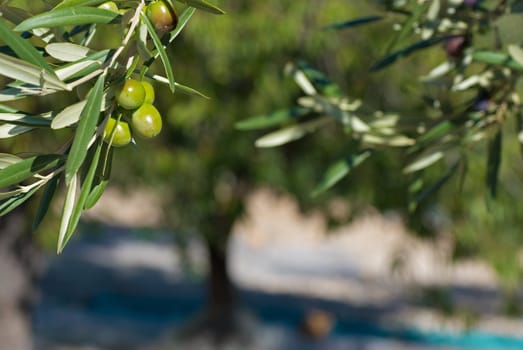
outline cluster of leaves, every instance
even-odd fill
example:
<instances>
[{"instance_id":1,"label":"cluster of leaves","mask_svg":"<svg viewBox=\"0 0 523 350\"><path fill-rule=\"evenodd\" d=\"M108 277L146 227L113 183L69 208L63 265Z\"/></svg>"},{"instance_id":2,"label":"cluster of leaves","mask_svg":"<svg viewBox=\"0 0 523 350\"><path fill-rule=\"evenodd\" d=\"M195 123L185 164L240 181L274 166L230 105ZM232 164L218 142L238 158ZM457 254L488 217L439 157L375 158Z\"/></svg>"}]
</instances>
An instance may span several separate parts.
<instances>
[{"instance_id":1,"label":"cluster of leaves","mask_svg":"<svg viewBox=\"0 0 523 350\"><path fill-rule=\"evenodd\" d=\"M224 11L204 0L178 0L184 4L176 27L168 33L159 33L143 11L150 1L121 1L119 11L112 11L99 6L105 1L95 0L64 0L57 3L47 2L42 12L34 15L21 8L11 6L9 0L0 1L0 35L5 45L0 47L0 74L10 80L0 91L0 138L4 139L18 136L36 129L46 129L50 132L66 128L71 130L71 136L65 144L57 146L58 150L51 153L34 152L31 156L23 158L13 154L0 153L0 216L5 215L32 197L38 190L44 189L34 223L35 228L42 221L58 188L62 185L66 188L57 248L60 253L74 232L82 212L95 204L104 191L110 177L113 151L110 142L104 142L103 132L106 124L116 108L115 92L125 79L133 75L146 76L169 87L172 92L178 91L192 95L204 96L195 90L176 82L166 50L185 26L197 8L220 15ZM75 91L81 100L62 109L33 115L9 106L10 101L59 93ZM103 27L111 25L120 30L121 38L117 47L95 47L94 40ZM161 61L165 75L153 74L148 70L156 60Z\"/></svg>"},{"instance_id":2,"label":"cluster of leaves","mask_svg":"<svg viewBox=\"0 0 523 350\"><path fill-rule=\"evenodd\" d=\"M347 136L358 144L345 159L339 160L329 168L314 193L320 193L332 187L379 148L402 147L409 157L402 171L410 178L410 210L414 210L431 194L440 188L455 174L464 174L467 169L467 158L474 145L486 140L488 144L486 179L490 197L496 196L504 133L515 135L523 144L523 120L519 89L523 61L519 25L523 8L523 1L432 0L397 0L381 2L382 11L378 14L332 24L325 30L342 30L373 23L391 23L390 40L383 57L379 59L368 69L378 71L390 66L408 56L419 53L431 54L425 50L435 47L443 47L445 54L443 61L418 79L426 109L425 116L416 117L381 111L357 99L345 97L338 86L321 73L303 63L292 64L287 69L306 96L298 98L296 106L267 115L244 120L236 125L241 129L279 128L256 141L259 147L278 146L298 139L331 123L340 123ZM425 171L436 164L445 165L446 172L435 180L424 176Z\"/></svg>"}]
</instances>

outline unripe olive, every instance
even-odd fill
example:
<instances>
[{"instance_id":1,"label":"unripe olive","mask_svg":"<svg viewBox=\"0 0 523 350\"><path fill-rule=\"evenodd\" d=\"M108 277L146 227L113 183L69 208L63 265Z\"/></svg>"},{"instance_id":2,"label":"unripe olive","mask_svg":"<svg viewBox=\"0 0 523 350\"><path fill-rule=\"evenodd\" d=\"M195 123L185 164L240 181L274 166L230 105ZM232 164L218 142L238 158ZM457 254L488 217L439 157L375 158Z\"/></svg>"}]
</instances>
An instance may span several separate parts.
<instances>
[{"instance_id":1,"label":"unripe olive","mask_svg":"<svg viewBox=\"0 0 523 350\"><path fill-rule=\"evenodd\" d=\"M145 96L144 103L148 103L150 104L154 103L155 99L155 94L154 87L150 83L146 81L143 81L141 82L145 90Z\"/></svg>"},{"instance_id":2,"label":"unripe olive","mask_svg":"<svg viewBox=\"0 0 523 350\"><path fill-rule=\"evenodd\" d=\"M148 5L146 9L146 14L148 18L152 23L157 31L160 33L164 33L169 32L175 28L178 22L178 17L174 9L167 1L163 0L157 0Z\"/></svg>"},{"instance_id":3,"label":"unripe olive","mask_svg":"<svg viewBox=\"0 0 523 350\"><path fill-rule=\"evenodd\" d=\"M98 6L98 8L107 10L112 12L119 13L119 10L117 5L112 1L108 1Z\"/></svg>"},{"instance_id":4,"label":"unripe olive","mask_svg":"<svg viewBox=\"0 0 523 350\"><path fill-rule=\"evenodd\" d=\"M144 103L140 108L133 112L132 117L132 126L134 131L140 136L144 138L150 138L154 137L159 134L162 128L162 120L161 116L159 112L153 105L148 103Z\"/></svg>"},{"instance_id":5,"label":"unripe olive","mask_svg":"<svg viewBox=\"0 0 523 350\"><path fill-rule=\"evenodd\" d=\"M106 124L104 131L104 139L108 144L111 140L112 135L112 146L118 147L122 147L128 145L131 141L131 132L128 123L124 121L118 121L113 118L109 118ZM112 133L114 129L114 134Z\"/></svg>"},{"instance_id":6,"label":"unripe olive","mask_svg":"<svg viewBox=\"0 0 523 350\"><path fill-rule=\"evenodd\" d=\"M144 102L146 93L144 87L140 81L135 80L131 79L127 79L123 85L119 88L116 94L116 98L118 105L125 109L130 110L136 109L141 106Z\"/></svg>"}]
</instances>

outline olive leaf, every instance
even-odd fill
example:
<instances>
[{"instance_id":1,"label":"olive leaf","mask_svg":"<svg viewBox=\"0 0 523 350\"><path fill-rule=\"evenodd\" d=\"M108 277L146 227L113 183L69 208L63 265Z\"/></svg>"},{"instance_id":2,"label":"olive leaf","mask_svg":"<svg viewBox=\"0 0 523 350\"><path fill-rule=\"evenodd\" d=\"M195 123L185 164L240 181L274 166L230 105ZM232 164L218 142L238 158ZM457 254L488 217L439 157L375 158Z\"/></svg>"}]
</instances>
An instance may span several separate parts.
<instances>
[{"instance_id":1,"label":"olive leaf","mask_svg":"<svg viewBox=\"0 0 523 350\"><path fill-rule=\"evenodd\" d=\"M286 109L273 112L269 114L250 118L245 120L240 121L235 124L235 127L240 130L252 130L266 128L275 126L298 119L310 113L309 108L295 107L294 108Z\"/></svg>"},{"instance_id":2,"label":"olive leaf","mask_svg":"<svg viewBox=\"0 0 523 350\"><path fill-rule=\"evenodd\" d=\"M154 27L150 20L146 16L142 14L141 19L146 25L148 31L150 35L157 50L164 67L164 69L168 79L171 92L175 92L175 84L174 75L172 70L172 66L170 62L164 47L159 37L158 36Z\"/></svg>"},{"instance_id":3,"label":"olive leaf","mask_svg":"<svg viewBox=\"0 0 523 350\"><path fill-rule=\"evenodd\" d=\"M192 7L200 9L211 13L218 14L225 14L225 11L214 5L205 0L177 0L180 2Z\"/></svg>"},{"instance_id":4,"label":"olive leaf","mask_svg":"<svg viewBox=\"0 0 523 350\"><path fill-rule=\"evenodd\" d=\"M66 183L68 186L82 164L87 154L88 147L91 140L94 135L102 106L103 99L104 75L100 75L97 81L88 97L87 102L80 115L80 119L74 140L70 150L66 164L65 175Z\"/></svg>"},{"instance_id":5,"label":"olive leaf","mask_svg":"<svg viewBox=\"0 0 523 350\"><path fill-rule=\"evenodd\" d=\"M13 50L20 59L27 61L27 62L44 69L52 75L54 75L54 72L52 68L43 57L39 51L33 46L28 42L22 38L16 33L9 28L0 20L0 36L5 43Z\"/></svg>"},{"instance_id":6,"label":"olive leaf","mask_svg":"<svg viewBox=\"0 0 523 350\"><path fill-rule=\"evenodd\" d=\"M116 13L105 9L89 7L67 7L57 9L34 16L27 19L14 28L17 31L26 31L38 28L48 28L62 26L88 24L96 24L94 23L106 24L111 22L120 15Z\"/></svg>"},{"instance_id":7,"label":"olive leaf","mask_svg":"<svg viewBox=\"0 0 523 350\"><path fill-rule=\"evenodd\" d=\"M350 155L348 158L342 160L335 163L327 169L319 185L312 191L312 196L316 196L326 191L331 188L335 185L345 177L355 168L364 162L373 153L373 149L364 149Z\"/></svg>"}]
</instances>

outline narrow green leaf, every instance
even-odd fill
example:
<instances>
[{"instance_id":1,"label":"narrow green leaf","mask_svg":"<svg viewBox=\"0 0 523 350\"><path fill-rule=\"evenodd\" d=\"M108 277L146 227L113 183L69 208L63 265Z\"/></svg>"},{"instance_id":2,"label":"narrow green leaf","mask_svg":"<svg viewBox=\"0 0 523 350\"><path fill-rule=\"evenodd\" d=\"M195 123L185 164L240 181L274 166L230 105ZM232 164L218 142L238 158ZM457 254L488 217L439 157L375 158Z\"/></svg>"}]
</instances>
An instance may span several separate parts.
<instances>
[{"instance_id":1,"label":"narrow green leaf","mask_svg":"<svg viewBox=\"0 0 523 350\"><path fill-rule=\"evenodd\" d=\"M37 173L56 167L62 162L63 157L59 155L43 155L32 157L19 161L0 170L0 189L8 187L19 183L23 181Z\"/></svg>"},{"instance_id":2,"label":"narrow green leaf","mask_svg":"<svg viewBox=\"0 0 523 350\"><path fill-rule=\"evenodd\" d=\"M349 156L348 158L338 162L329 167L320 183L314 190L312 193L313 196L316 196L326 191L331 188L351 172L351 171L362 163L372 154L373 150L371 149L365 149Z\"/></svg>"},{"instance_id":3,"label":"narrow green leaf","mask_svg":"<svg viewBox=\"0 0 523 350\"><path fill-rule=\"evenodd\" d=\"M427 1L422 4L418 4L415 9L412 13L410 17L404 22L400 31L389 45L387 51L389 53L395 49L399 43L404 42L406 38L414 29L416 23L423 14L427 12L431 4L431 1Z\"/></svg>"},{"instance_id":4,"label":"narrow green leaf","mask_svg":"<svg viewBox=\"0 0 523 350\"><path fill-rule=\"evenodd\" d=\"M324 29L329 30L333 29L337 30L355 27L358 26L374 22L383 19L383 17L381 16L366 16L368 17L363 17L346 21L334 23L325 27Z\"/></svg>"},{"instance_id":5,"label":"narrow green leaf","mask_svg":"<svg viewBox=\"0 0 523 350\"><path fill-rule=\"evenodd\" d=\"M75 230L77 226L86 202L91 191L92 186L94 177L99 163L103 140L98 145L93 156L92 160L85 178L82 184L81 188L80 193L72 211L72 212L65 235L63 243L62 248L63 249L71 237Z\"/></svg>"},{"instance_id":6,"label":"narrow green leaf","mask_svg":"<svg viewBox=\"0 0 523 350\"><path fill-rule=\"evenodd\" d=\"M108 10L90 7L66 7L43 13L29 18L18 25L15 29L17 31L26 31L37 28L47 28L72 25L93 24L97 23L104 24L112 22L115 18L119 16L118 14Z\"/></svg>"},{"instance_id":7,"label":"narrow green leaf","mask_svg":"<svg viewBox=\"0 0 523 350\"><path fill-rule=\"evenodd\" d=\"M370 68L371 71L377 71L382 69L394 63L399 59L410 55L417 51L431 47L452 37L450 34L445 36L437 37L433 37L428 39L419 41L407 47L394 52L381 59Z\"/></svg>"},{"instance_id":8,"label":"narrow green leaf","mask_svg":"<svg viewBox=\"0 0 523 350\"><path fill-rule=\"evenodd\" d=\"M419 205L423 201L443 187L444 184L455 174L458 169L461 162L457 161L448 172L437 181L429 186L422 189L423 182L419 181L419 190L415 187L411 188L410 190L413 197L409 206L409 211L415 211Z\"/></svg>"},{"instance_id":9,"label":"narrow green leaf","mask_svg":"<svg viewBox=\"0 0 523 350\"><path fill-rule=\"evenodd\" d=\"M59 78L63 80L71 80L77 78L82 77L93 72L101 67L108 57L112 50L102 50L77 61L62 66L56 70L56 73Z\"/></svg>"},{"instance_id":10,"label":"narrow green leaf","mask_svg":"<svg viewBox=\"0 0 523 350\"><path fill-rule=\"evenodd\" d=\"M13 197L0 201L0 217L6 215L13 210L28 200L40 187L37 186L27 192L21 193Z\"/></svg>"},{"instance_id":11,"label":"narrow green leaf","mask_svg":"<svg viewBox=\"0 0 523 350\"><path fill-rule=\"evenodd\" d=\"M489 190L489 194L491 198L495 198L497 194L497 189L499 173L501 163L502 147L502 132L500 129L489 143L488 150L487 166L486 183Z\"/></svg>"},{"instance_id":12,"label":"narrow green leaf","mask_svg":"<svg viewBox=\"0 0 523 350\"><path fill-rule=\"evenodd\" d=\"M14 113L18 112L18 110L9 106L3 105L0 104L0 112L5 113Z\"/></svg>"},{"instance_id":13,"label":"narrow green leaf","mask_svg":"<svg viewBox=\"0 0 523 350\"><path fill-rule=\"evenodd\" d=\"M42 89L26 84L18 86L11 86L4 89L0 91L0 102L4 102L13 101L29 96L42 95L49 92L50 91L45 91L45 93ZM8 112L3 109L2 107L1 112Z\"/></svg>"},{"instance_id":14,"label":"narrow green leaf","mask_svg":"<svg viewBox=\"0 0 523 350\"><path fill-rule=\"evenodd\" d=\"M184 28L188 22L195 12L196 9L193 7L188 7L180 14L176 28L172 30L169 34L169 43L173 42L174 40Z\"/></svg>"},{"instance_id":15,"label":"narrow green leaf","mask_svg":"<svg viewBox=\"0 0 523 350\"><path fill-rule=\"evenodd\" d=\"M90 48L72 43L64 42L58 43L50 43L45 47L45 51L52 57L61 61L66 62L74 62L86 58L90 53Z\"/></svg>"},{"instance_id":16,"label":"narrow green leaf","mask_svg":"<svg viewBox=\"0 0 523 350\"><path fill-rule=\"evenodd\" d=\"M62 252L65 245L65 237L73 210L76 197L77 187L77 181L78 175L79 174L75 173L70 180L70 182L67 186L67 191L62 211L62 216L60 225L58 241L57 248L57 254L60 254Z\"/></svg>"},{"instance_id":17,"label":"narrow green leaf","mask_svg":"<svg viewBox=\"0 0 523 350\"><path fill-rule=\"evenodd\" d=\"M180 14L176 28L171 31L169 34L168 44L172 43L175 39L181 32L195 12L197 10L193 7L188 7ZM152 52L152 57L145 62L143 66L150 66L159 55L159 51L157 49ZM167 45L163 45L165 49Z\"/></svg>"},{"instance_id":18,"label":"narrow green leaf","mask_svg":"<svg viewBox=\"0 0 523 350\"><path fill-rule=\"evenodd\" d=\"M14 32L0 20L0 37L18 56L18 57L47 71L54 76L54 72L52 68L45 60L39 51L34 48L31 44Z\"/></svg>"},{"instance_id":19,"label":"narrow green leaf","mask_svg":"<svg viewBox=\"0 0 523 350\"><path fill-rule=\"evenodd\" d=\"M224 11L215 5L212 4L205 0L177 0L180 2L192 7L196 8L215 14L225 14L225 11Z\"/></svg>"},{"instance_id":20,"label":"narrow green leaf","mask_svg":"<svg viewBox=\"0 0 523 350\"><path fill-rule=\"evenodd\" d=\"M11 124L28 126L33 127L48 127L51 125L50 112L43 115L36 116L18 113L0 113L0 121L4 122L8 122Z\"/></svg>"},{"instance_id":21,"label":"narrow green leaf","mask_svg":"<svg viewBox=\"0 0 523 350\"><path fill-rule=\"evenodd\" d=\"M310 113L310 109L299 107L295 107L293 108L276 111L272 113L251 118L240 121L235 124L235 128L242 130L253 130L277 126L287 122L294 121Z\"/></svg>"},{"instance_id":22,"label":"narrow green leaf","mask_svg":"<svg viewBox=\"0 0 523 350\"><path fill-rule=\"evenodd\" d=\"M49 88L57 90L70 90L65 83L60 80L54 75L38 67L19 59L14 58L8 55L0 54L0 74L13 79L22 81L35 86L38 86L42 88Z\"/></svg>"},{"instance_id":23,"label":"narrow green leaf","mask_svg":"<svg viewBox=\"0 0 523 350\"><path fill-rule=\"evenodd\" d=\"M263 148L280 146L289 142L297 140L314 131L332 121L331 117L323 117L307 122L287 127L277 131L268 134L256 140L256 147L260 147Z\"/></svg>"},{"instance_id":24,"label":"narrow green leaf","mask_svg":"<svg viewBox=\"0 0 523 350\"><path fill-rule=\"evenodd\" d=\"M4 153L0 153L0 169L3 169L11 165L19 162L23 160L23 159L17 156L10 154Z\"/></svg>"},{"instance_id":25,"label":"narrow green leaf","mask_svg":"<svg viewBox=\"0 0 523 350\"><path fill-rule=\"evenodd\" d=\"M406 174L422 170L432 165L444 157L445 153L440 150L428 154L424 154L412 162L403 169L403 173Z\"/></svg>"},{"instance_id":26,"label":"narrow green leaf","mask_svg":"<svg viewBox=\"0 0 523 350\"><path fill-rule=\"evenodd\" d=\"M90 209L96 205L96 204L103 194L109 182L108 180L102 180L102 181L93 186L93 187L85 203L84 209L86 210Z\"/></svg>"},{"instance_id":27,"label":"narrow green leaf","mask_svg":"<svg viewBox=\"0 0 523 350\"><path fill-rule=\"evenodd\" d=\"M87 153L89 143L95 133L97 124L101 109L103 100L104 79L104 75L100 75L97 81L90 93L86 104L80 115L80 119L74 140L70 150L66 164L65 174L66 184L68 185L83 163Z\"/></svg>"},{"instance_id":28,"label":"narrow green leaf","mask_svg":"<svg viewBox=\"0 0 523 350\"><path fill-rule=\"evenodd\" d=\"M64 0L59 3L59 4L55 6L53 10L70 7L89 6L94 6L99 5L107 1L108 0Z\"/></svg>"},{"instance_id":29,"label":"narrow green leaf","mask_svg":"<svg viewBox=\"0 0 523 350\"><path fill-rule=\"evenodd\" d=\"M164 47L159 37L158 36L154 27L150 21L146 16L142 14L141 17L142 21L146 24L148 32L151 37L156 48L157 49L164 67L165 72L169 83L170 90L174 93L175 89L175 82L171 64L168 57Z\"/></svg>"},{"instance_id":30,"label":"narrow green leaf","mask_svg":"<svg viewBox=\"0 0 523 350\"><path fill-rule=\"evenodd\" d=\"M488 64L495 65L505 66L509 68L522 71L523 69L523 65L514 60L510 55L498 52L484 51L476 51L472 53L472 58L474 61Z\"/></svg>"},{"instance_id":31,"label":"narrow green leaf","mask_svg":"<svg viewBox=\"0 0 523 350\"><path fill-rule=\"evenodd\" d=\"M38 227L44 218L48 211L51 202L55 194L58 187L59 180L59 176L54 176L47 184L42 195L40 199L38 208L35 217L33 221L32 230L35 231Z\"/></svg>"},{"instance_id":32,"label":"narrow green leaf","mask_svg":"<svg viewBox=\"0 0 523 350\"><path fill-rule=\"evenodd\" d=\"M24 126L20 125L12 124L2 124L4 125L0 125L0 139L4 139L9 138L26 133L34 129L33 127Z\"/></svg>"},{"instance_id":33,"label":"narrow green leaf","mask_svg":"<svg viewBox=\"0 0 523 350\"><path fill-rule=\"evenodd\" d=\"M77 123L80 118L80 116L86 105L88 101L84 100L76 103L65 108L54 117L50 125L52 129L59 129L67 127Z\"/></svg>"},{"instance_id":34,"label":"narrow green leaf","mask_svg":"<svg viewBox=\"0 0 523 350\"><path fill-rule=\"evenodd\" d=\"M187 95L192 96L198 97L206 99L209 99L209 97L197 90L193 88L175 82L174 86L175 84L176 91L178 91Z\"/></svg>"},{"instance_id":35,"label":"narrow green leaf","mask_svg":"<svg viewBox=\"0 0 523 350\"><path fill-rule=\"evenodd\" d=\"M301 70L314 86L318 90L320 91L323 96L328 97L340 97L343 95L341 89L338 84L337 84L329 78L322 72L316 69L307 63L303 61L299 61L296 65L299 70Z\"/></svg>"}]
</instances>

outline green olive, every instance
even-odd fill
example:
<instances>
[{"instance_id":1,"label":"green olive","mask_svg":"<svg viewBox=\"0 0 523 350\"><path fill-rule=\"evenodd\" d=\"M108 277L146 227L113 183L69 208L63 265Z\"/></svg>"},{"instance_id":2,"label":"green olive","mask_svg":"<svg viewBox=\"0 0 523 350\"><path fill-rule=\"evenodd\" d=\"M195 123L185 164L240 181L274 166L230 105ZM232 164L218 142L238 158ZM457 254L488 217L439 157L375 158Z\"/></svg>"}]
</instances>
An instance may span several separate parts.
<instances>
[{"instance_id":1,"label":"green olive","mask_svg":"<svg viewBox=\"0 0 523 350\"><path fill-rule=\"evenodd\" d=\"M145 90L145 98L144 103L148 103L150 104L154 103L155 99L155 93L154 88L151 83L150 83L146 81L143 81L141 82Z\"/></svg>"},{"instance_id":2,"label":"green olive","mask_svg":"<svg viewBox=\"0 0 523 350\"><path fill-rule=\"evenodd\" d=\"M132 114L132 123L133 131L143 138L150 138L154 137L159 134L162 128L162 120L161 116L159 112L153 105L148 103L144 103L143 105Z\"/></svg>"},{"instance_id":3,"label":"green olive","mask_svg":"<svg viewBox=\"0 0 523 350\"><path fill-rule=\"evenodd\" d=\"M152 23L157 31L160 33L164 33L169 32L175 28L178 22L178 17L174 9L167 1L163 0L157 0L148 5L146 9L146 14L148 18Z\"/></svg>"},{"instance_id":4,"label":"green olive","mask_svg":"<svg viewBox=\"0 0 523 350\"><path fill-rule=\"evenodd\" d=\"M125 109L130 110L136 109L141 106L144 102L146 93L144 87L140 81L135 80L131 79L127 79L123 85L119 88L116 94L116 98L118 105Z\"/></svg>"},{"instance_id":5,"label":"green olive","mask_svg":"<svg viewBox=\"0 0 523 350\"><path fill-rule=\"evenodd\" d=\"M118 147L122 147L128 145L131 141L131 132L128 123L124 121L118 121L113 118L109 118L106 124L104 131L104 141L109 143L112 135L112 146ZM114 134L112 133L114 129Z\"/></svg>"},{"instance_id":6,"label":"green olive","mask_svg":"<svg viewBox=\"0 0 523 350\"><path fill-rule=\"evenodd\" d=\"M119 13L119 11L118 7L115 2L111 1L108 1L98 6L98 8L107 10L112 12Z\"/></svg>"}]
</instances>

